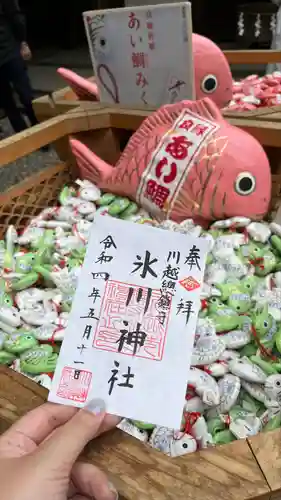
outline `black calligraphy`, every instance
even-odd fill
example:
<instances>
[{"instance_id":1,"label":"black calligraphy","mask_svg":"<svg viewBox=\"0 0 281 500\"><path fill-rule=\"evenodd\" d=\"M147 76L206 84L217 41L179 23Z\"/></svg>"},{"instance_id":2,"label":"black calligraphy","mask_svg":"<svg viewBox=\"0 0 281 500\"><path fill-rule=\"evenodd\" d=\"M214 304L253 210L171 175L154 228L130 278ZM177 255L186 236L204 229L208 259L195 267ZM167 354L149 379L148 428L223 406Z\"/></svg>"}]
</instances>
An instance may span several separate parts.
<instances>
[{"instance_id":1,"label":"black calligraphy","mask_svg":"<svg viewBox=\"0 0 281 500\"><path fill-rule=\"evenodd\" d=\"M152 289L148 287L146 294L144 312L145 315L149 307L152 295ZM135 290L132 286L129 289L127 298L126 302L126 306L127 308L130 304L134 294ZM139 303L144 299L145 293L143 289L142 288L138 288L136 299L136 302Z\"/></svg>"},{"instance_id":2,"label":"black calligraphy","mask_svg":"<svg viewBox=\"0 0 281 500\"><path fill-rule=\"evenodd\" d=\"M142 260L141 256L139 255L136 256L137 261L132 264L136 267L135 268L131 273L132 274L136 273L136 272L141 270L140 275L141 278L144 279L146 278L147 274L149 274L154 277L157 278L157 273L153 270L152 266L158 262L158 258L151 258L151 256L150 252L146 250L145 254L145 258Z\"/></svg>"},{"instance_id":3,"label":"black calligraphy","mask_svg":"<svg viewBox=\"0 0 281 500\"><path fill-rule=\"evenodd\" d=\"M111 371L112 374L108 381L109 386L109 390L108 394L111 395L114 387L116 383L119 379L119 367L120 365L118 361L114 361L114 367ZM122 374L121 376L124 380L124 382L121 382L117 384L120 387L126 387L131 389L135 386L131 383L131 379L134 379L135 375L131 372L131 368L132 367L128 366L127 373Z\"/></svg>"},{"instance_id":4,"label":"black calligraphy","mask_svg":"<svg viewBox=\"0 0 281 500\"><path fill-rule=\"evenodd\" d=\"M78 351L79 350L81 356L83 354L84 350L88 349L87 348L84 344L79 345L81 346L77 346Z\"/></svg>"},{"instance_id":5,"label":"black calligraphy","mask_svg":"<svg viewBox=\"0 0 281 500\"><path fill-rule=\"evenodd\" d=\"M135 329L131 331L127 328L125 328L120 330L121 335L117 341L118 347L118 352L122 352L125 346L133 347L133 356L136 354L138 349L144 346L147 335L141 328L141 324L138 322ZM127 321L123 321L124 326L128 328L129 324Z\"/></svg>"},{"instance_id":6,"label":"black calligraphy","mask_svg":"<svg viewBox=\"0 0 281 500\"><path fill-rule=\"evenodd\" d=\"M91 273L94 280L99 279L101 279L105 281L108 281L110 275L108 274L110 273L97 272L99 273Z\"/></svg>"},{"instance_id":7,"label":"black calligraphy","mask_svg":"<svg viewBox=\"0 0 281 500\"><path fill-rule=\"evenodd\" d=\"M88 295L89 298L93 298L93 302L95 303L97 299L101 297L100 294L100 293L99 289L95 288L94 286L91 293L91 294Z\"/></svg>"},{"instance_id":8,"label":"black calligraphy","mask_svg":"<svg viewBox=\"0 0 281 500\"><path fill-rule=\"evenodd\" d=\"M194 245L193 245L187 257L186 256L185 264L189 264L189 268L190 272L193 268L193 267L197 267L198 270L201 270L200 263L200 250Z\"/></svg>"},{"instance_id":9,"label":"black calligraphy","mask_svg":"<svg viewBox=\"0 0 281 500\"><path fill-rule=\"evenodd\" d=\"M160 288L161 295L157 303L157 307L159 312L158 316L158 320L161 325L164 325L171 305L172 299L175 293L176 289L176 284L178 280L180 267L178 265L180 261L180 251L169 251L167 259L167 265L163 272L162 280L161 289Z\"/></svg>"},{"instance_id":10,"label":"black calligraphy","mask_svg":"<svg viewBox=\"0 0 281 500\"><path fill-rule=\"evenodd\" d=\"M106 250L113 249L111 248L117 249L117 247L111 235L108 235L105 239L100 242L101 246L102 244L104 248L103 250L95 262L95 263L102 264L111 262L113 260L113 256L106 253Z\"/></svg>"},{"instance_id":11,"label":"black calligraphy","mask_svg":"<svg viewBox=\"0 0 281 500\"><path fill-rule=\"evenodd\" d=\"M191 314L195 312L193 311L192 306L193 308L193 302L189 300L185 301L182 298L177 306L177 315L182 314L184 314L186 318L186 325L188 324Z\"/></svg>"},{"instance_id":12,"label":"black calligraphy","mask_svg":"<svg viewBox=\"0 0 281 500\"><path fill-rule=\"evenodd\" d=\"M95 316L95 310L94 308L90 308L88 314L86 316L82 316L79 318L84 319L91 319L98 320L99 318Z\"/></svg>"},{"instance_id":13,"label":"black calligraphy","mask_svg":"<svg viewBox=\"0 0 281 500\"><path fill-rule=\"evenodd\" d=\"M91 335L92 330L92 326L90 325L86 325L85 329L84 330L83 337L81 338L85 339L89 340L89 339Z\"/></svg>"}]
</instances>

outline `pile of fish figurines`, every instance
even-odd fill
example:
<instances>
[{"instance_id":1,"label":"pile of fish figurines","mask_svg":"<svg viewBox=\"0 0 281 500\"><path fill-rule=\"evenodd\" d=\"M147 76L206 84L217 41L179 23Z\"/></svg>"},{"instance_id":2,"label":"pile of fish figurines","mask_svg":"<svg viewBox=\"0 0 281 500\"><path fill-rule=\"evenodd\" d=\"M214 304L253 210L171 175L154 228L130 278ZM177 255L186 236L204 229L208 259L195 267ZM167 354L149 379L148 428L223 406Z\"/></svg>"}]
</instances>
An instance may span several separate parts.
<instances>
[{"instance_id":1,"label":"pile of fish figurines","mask_svg":"<svg viewBox=\"0 0 281 500\"><path fill-rule=\"evenodd\" d=\"M0 363L8 365L49 389L67 324L72 301L83 261L92 221L96 212L140 223L149 223L165 229L208 239L210 247L202 292L191 367L184 405L181 430L172 430L142 422L122 421L118 427L139 439L173 457L211 446L226 443L281 426L281 226L275 223L251 222L247 217L238 217L213 223L207 232L190 219L179 224L169 221L158 223L129 199L108 193L101 194L100 190L90 182L77 180L77 187L64 187L60 194L58 206L44 209L19 235L11 225L4 240L0 242L1 289L0 298Z\"/></svg>"},{"instance_id":2,"label":"pile of fish figurines","mask_svg":"<svg viewBox=\"0 0 281 500\"><path fill-rule=\"evenodd\" d=\"M231 101L227 108L233 111L251 111L259 108L276 106L281 104L281 72L277 71L276 72L260 77L257 75L250 75L240 81L233 81L233 96Z\"/></svg>"}]
</instances>

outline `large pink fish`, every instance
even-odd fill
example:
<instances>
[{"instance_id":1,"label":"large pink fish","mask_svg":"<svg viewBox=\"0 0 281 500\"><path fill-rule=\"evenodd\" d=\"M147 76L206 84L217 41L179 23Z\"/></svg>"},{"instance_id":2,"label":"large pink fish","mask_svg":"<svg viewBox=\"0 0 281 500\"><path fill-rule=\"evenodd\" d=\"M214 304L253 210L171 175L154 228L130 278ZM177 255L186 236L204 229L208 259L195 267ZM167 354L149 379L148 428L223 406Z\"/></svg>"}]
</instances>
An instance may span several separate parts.
<instances>
[{"instance_id":1,"label":"large pink fish","mask_svg":"<svg viewBox=\"0 0 281 500\"><path fill-rule=\"evenodd\" d=\"M219 108L225 107L232 100L232 77L229 65L221 49L209 39L197 34L192 34L192 41L196 98L199 99L208 96L216 103ZM71 87L80 100L96 101L99 100L99 92L97 84L88 80L65 68L59 68L58 72Z\"/></svg>"},{"instance_id":2,"label":"large pink fish","mask_svg":"<svg viewBox=\"0 0 281 500\"><path fill-rule=\"evenodd\" d=\"M66 81L78 98L80 100L95 101L99 101L99 90L97 84L89 79L84 78L80 76L74 72L68 69L64 68L58 68L57 73Z\"/></svg>"},{"instance_id":3,"label":"large pink fish","mask_svg":"<svg viewBox=\"0 0 281 500\"><path fill-rule=\"evenodd\" d=\"M209 39L197 34L193 34L192 37L193 57L194 67L195 87L196 99L200 99L207 96L211 98L220 109L226 106L231 101L233 94L233 79L228 61L219 47Z\"/></svg>"},{"instance_id":4,"label":"large pink fish","mask_svg":"<svg viewBox=\"0 0 281 500\"><path fill-rule=\"evenodd\" d=\"M169 218L178 222L191 217L201 222L227 218L233 216L244 216L261 219L267 212L271 193L271 178L269 162L263 149L256 139L241 129L234 127L224 120L215 104L208 97L198 101L183 101L179 103L164 106L144 120L139 129L134 133L114 169L79 141L71 139L71 147L76 158L81 177L90 180L104 190L131 198L159 219Z\"/></svg>"}]
</instances>

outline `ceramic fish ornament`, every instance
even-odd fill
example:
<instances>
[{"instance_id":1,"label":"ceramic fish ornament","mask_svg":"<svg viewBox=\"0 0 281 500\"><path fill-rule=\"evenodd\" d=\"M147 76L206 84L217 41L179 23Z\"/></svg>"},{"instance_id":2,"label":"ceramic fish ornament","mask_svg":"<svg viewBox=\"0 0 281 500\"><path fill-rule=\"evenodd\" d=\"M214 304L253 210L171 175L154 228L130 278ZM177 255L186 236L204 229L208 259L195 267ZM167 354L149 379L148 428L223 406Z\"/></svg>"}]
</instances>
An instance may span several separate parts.
<instances>
[{"instance_id":1,"label":"ceramic fish ornament","mask_svg":"<svg viewBox=\"0 0 281 500\"><path fill-rule=\"evenodd\" d=\"M192 39L194 71L196 99L200 99L203 97L207 96L211 98L219 108L223 108L231 101L233 93L232 76L228 61L219 47L209 39L197 34L193 34Z\"/></svg>"},{"instance_id":2,"label":"ceramic fish ornament","mask_svg":"<svg viewBox=\"0 0 281 500\"><path fill-rule=\"evenodd\" d=\"M216 106L208 97L196 102L186 101L162 107L147 118L131 138L115 168L105 162L79 141L72 139L70 143L82 177L96 184L102 189L126 196L134 200L157 219L170 219L179 222L191 217L201 224L213 220L242 215L260 219L267 211L271 192L271 180L269 163L265 153L258 141L241 129L235 127L225 121Z\"/></svg>"},{"instance_id":3,"label":"ceramic fish ornament","mask_svg":"<svg viewBox=\"0 0 281 500\"><path fill-rule=\"evenodd\" d=\"M64 68L58 68L57 72L70 86L74 93L78 98L80 100L95 101L99 101L99 92L98 87L95 81L90 81L93 79L87 79L80 76L76 73L68 69Z\"/></svg>"},{"instance_id":4,"label":"ceramic fish ornament","mask_svg":"<svg viewBox=\"0 0 281 500\"><path fill-rule=\"evenodd\" d=\"M264 388L265 392L267 396L275 401L277 401L280 406L281 404L281 377L280 373L275 375L270 375L266 380Z\"/></svg>"},{"instance_id":5,"label":"ceramic fish ornament","mask_svg":"<svg viewBox=\"0 0 281 500\"><path fill-rule=\"evenodd\" d=\"M149 442L152 446L152 447L157 449L172 457L175 457L194 452L197 448L197 444L195 439L191 435L180 432L174 431L165 427L156 427L153 431L150 438Z\"/></svg>"},{"instance_id":6,"label":"ceramic fish ornament","mask_svg":"<svg viewBox=\"0 0 281 500\"><path fill-rule=\"evenodd\" d=\"M117 427L125 432L141 441L146 442L148 441L148 434L145 430L139 429L131 422L127 419L123 419L117 426Z\"/></svg>"},{"instance_id":7,"label":"ceramic fish ornament","mask_svg":"<svg viewBox=\"0 0 281 500\"><path fill-rule=\"evenodd\" d=\"M224 108L231 100L233 95L232 86L232 76L229 64L220 48L209 39L197 34L192 34L192 43L194 70L196 99L208 96L214 101L219 108ZM80 100L95 101L99 101L99 89L94 79L85 79L69 69L63 68L59 68L56 72L66 81L78 98Z\"/></svg>"},{"instance_id":8,"label":"ceramic fish ornament","mask_svg":"<svg viewBox=\"0 0 281 500\"><path fill-rule=\"evenodd\" d=\"M219 389L218 385L215 379L207 373L192 366L190 369L188 380L188 384L192 386L197 393L202 399L202 402L208 406L213 406L218 405L220 400Z\"/></svg>"}]
</instances>

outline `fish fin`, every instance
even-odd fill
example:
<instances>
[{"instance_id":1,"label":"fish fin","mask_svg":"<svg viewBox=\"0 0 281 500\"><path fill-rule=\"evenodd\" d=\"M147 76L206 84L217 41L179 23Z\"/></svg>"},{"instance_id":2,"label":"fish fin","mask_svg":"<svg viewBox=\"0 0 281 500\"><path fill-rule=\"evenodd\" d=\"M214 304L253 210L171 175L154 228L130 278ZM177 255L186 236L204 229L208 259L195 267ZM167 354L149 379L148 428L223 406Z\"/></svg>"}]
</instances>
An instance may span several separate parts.
<instances>
[{"instance_id":1,"label":"fish fin","mask_svg":"<svg viewBox=\"0 0 281 500\"><path fill-rule=\"evenodd\" d=\"M222 121L223 119L219 110L210 98L205 98L198 101L187 101L187 100L174 104L165 105L147 117L143 122L139 128L133 135L127 145L116 166L125 160L131 160L135 153L136 148L147 138L155 135L155 130L160 127L171 126L179 116L185 109L213 121Z\"/></svg>"},{"instance_id":2,"label":"fish fin","mask_svg":"<svg viewBox=\"0 0 281 500\"><path fill-rule=\"evenodd\" d=\"M112 175L113 170L112 166L105 162L93 152L89 148L79 141L75 139L70 139L70 145L73 155L75 156L78 167L78 169L82 179L86 179L90 181L99 186L106 182L108 178Z\"/></svg>"},{"instance_id":3,"label":"fish fin","mask_svg":"<svg viewBox=\"0 0 281 500\"><path fill-rule=\"evenodd\" d=\"M74 92L77 96L79 100L99 101L99 90L97 84L86 79L80 76L74 72L65 68L57 68L57 72L70 86Z\"/></svg>"}]
</instances>

